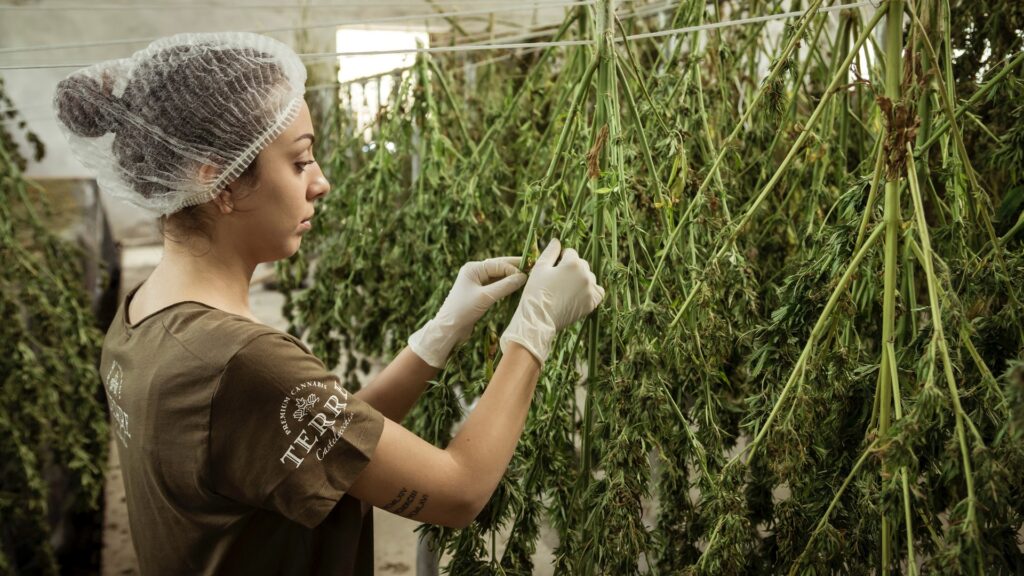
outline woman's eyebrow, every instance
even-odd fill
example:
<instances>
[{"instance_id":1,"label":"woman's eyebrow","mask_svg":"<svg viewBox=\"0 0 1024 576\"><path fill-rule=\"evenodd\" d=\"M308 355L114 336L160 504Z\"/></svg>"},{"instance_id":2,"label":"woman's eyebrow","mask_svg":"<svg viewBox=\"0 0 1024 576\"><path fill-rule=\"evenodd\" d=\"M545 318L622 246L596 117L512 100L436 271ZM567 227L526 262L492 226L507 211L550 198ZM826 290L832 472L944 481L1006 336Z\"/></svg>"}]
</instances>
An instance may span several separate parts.
<instances>
[{"instance_id":1,"label":"woman's eyebrow","mask_svg":"<svg viewBox=\"0 0 1024 576\"><path fill-rule=\"evenodd\" d=\"M293 143L301 140L307 137L310 141L310 145L316 144L315 143L315 137L312 133L308 133L300 136L293 141Z\"/></svg>"}]
</instances>

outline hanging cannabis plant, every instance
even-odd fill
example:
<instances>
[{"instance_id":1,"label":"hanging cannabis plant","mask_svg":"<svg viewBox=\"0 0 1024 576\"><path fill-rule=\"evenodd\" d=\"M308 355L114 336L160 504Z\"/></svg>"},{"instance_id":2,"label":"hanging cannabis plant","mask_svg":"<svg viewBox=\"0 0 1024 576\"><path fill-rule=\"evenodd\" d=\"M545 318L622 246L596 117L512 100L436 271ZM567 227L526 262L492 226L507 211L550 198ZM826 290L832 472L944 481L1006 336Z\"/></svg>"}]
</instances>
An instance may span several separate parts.
<instances>
[{"instance_id":1,"label":"hanging cannabis plant","mask_svg":"<svg viewBox=\"0 0 1024 576\"><path fill-rule=\"evenodd\" d=\"M0 572L19 574L57 574L59 569L52 543L52 518L76 511L85 512L98 510L108 443L106 414L101 401L101 380L97 370L102 335L94 319L83 284L82 249L57 237L45 224L51 210L45 193L22 176L28 160L18 153L10 133L0 129L0 270L0 317L4 318L0 331L0 510ZM27 129L5 93L0 80L0 100L12 125ZM27 140L36 144L34 162L41 159L43 152L38 137L28 131ZM50 510L53 503L59 503L67 509Z\"/></svg>"},{"instance_id":2,"label":"hanging cannabis plant","mask_svg":"<svg viewBox=\"0 0 1024 576\"><path fill-rule=\"evenodd\" d=\"M541 378L522 440L503 481L476 523L463 531L428 529L452 556L450 574L529 574L541 523L556 529L555 572L563 574L1019 573L1024 567L1019 535L1024 521L1024 242L1022 210L1024 7L1008 1L961 9L948 0L893 0L863 9L822 13L823 0L673 4L667 24L642 15L644 4L602 2L573 9L550 40L589 39L592 45L548 48L481 62L467 56L419 58L370 129L371 141L342 110L320 152L333 187L304 251L279 267L292 321L331 367L344 362L354 388L357 365L345 349L390 358L441 303L461 263L508 252L529 257L550 236L580 250L608 293L598 312L559 338ZM497 338L515 307L513 301L489 315L429 389L406 424L427 440L444 447L470 402L484 390L498 359ZM776 34L763 22L665 37L643 33L793 10L804 11Z\"/></svg>"}]
</instances>

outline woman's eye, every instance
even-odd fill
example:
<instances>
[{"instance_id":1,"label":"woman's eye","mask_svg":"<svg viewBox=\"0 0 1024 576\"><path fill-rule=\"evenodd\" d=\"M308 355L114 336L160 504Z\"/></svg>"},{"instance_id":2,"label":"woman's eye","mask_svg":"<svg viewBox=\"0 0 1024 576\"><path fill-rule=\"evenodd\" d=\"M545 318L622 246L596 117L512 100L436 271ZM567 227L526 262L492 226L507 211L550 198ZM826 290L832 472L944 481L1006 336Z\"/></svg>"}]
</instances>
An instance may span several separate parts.
<instances>
[{"instance_id":1,"label":"woman's eye","mask_svg":"<svg viewBox=\"0 0 1024 576\"><path fill-rule=\"evenodd\" d=\"M305 170L305 166L316 163L316 160L311 160L313 161L308 161L295 163L295 165L300 173L304 171Z\"/></svg>"}]
</instances>

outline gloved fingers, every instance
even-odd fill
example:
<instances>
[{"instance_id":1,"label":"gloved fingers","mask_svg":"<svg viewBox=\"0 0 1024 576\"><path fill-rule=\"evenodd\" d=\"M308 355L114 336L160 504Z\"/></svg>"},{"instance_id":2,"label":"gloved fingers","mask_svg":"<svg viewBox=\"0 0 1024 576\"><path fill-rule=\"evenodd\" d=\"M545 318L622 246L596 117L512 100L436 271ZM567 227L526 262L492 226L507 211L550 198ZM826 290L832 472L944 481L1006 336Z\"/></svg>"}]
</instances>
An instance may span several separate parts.
<instances>
[{"instance_id":1,"label":"gloved fingers","mask_svg":"<svg viewBox=\"0 0 1024 576\"><path fill-rule=\"evenodd\" d=\"M495 261L514 266L518 269L518 266L522 259L520 256L506 256L502 257L497 257L489 259L485 262Z\"/></svg>"},{"instance_id":2,"label":"gloved fingers","mask_svg":"<svg viewBox=\"0 0 1024 576\"><path fill-rule=\"evenodd\" d=\"M459 270L458 275L462 277L476 278L480 275L479 270L482 263L477 261L471 261L465 263Z\"/></svg>"},{"instance_id":3,"label":"gloved fingers","mask_svg":"<svg viewBox=\"0 0 1024 576\"><path fill-rule=\"evenodd\" d=\"M595 285L594 289L592 292L594 296L593 304L593 308L596 308L603 300L605 296L605 292L604 288L599 285Z\"/></svg>"},{"instance_id":4,"label":"gloved fingers","mask_svg":"<svg viewBox=\"0 0 1024 576\"><path fill-rule=\"evenodd\" d=\"M485 284L520 272L517 264L521 261L521 257L509 256L507 257L499 257L488 259L482 262L482 273L480 279Z\"/></svg>"},{"instance_id":5,"label":"gloved fingers","mask_svg":"<svg viewBox=\"0 0 1024 576\"><path fill-rule=\"evenodd\" d=\"M495 301L495 302L511 294L523 286L526 282L528 278L528 274L517 272L502 279L494 282L484 287L482 291Z\"/></svg>"},{"instance_id":6,"label":"gloved fingers","mask_svg":"<svg viewBox=\"0 0 1024 576\"><path fill-rule=\"evenodd\" d=\"M570 265L579 265L580 261L579 255L575 249L570 248L563 251L561 259L559 262L559 267Z\"/></svg>"},{"instance_id":7,"label":"gloved fingers","mask_svg":"<svg viewBox=\"0 0 1024 576\"><path fill-rule=\"evenodd\" d=\"M543 268L553 266L561 251L561 245L559 240L555 238L552 238L548 245L538 258L535 264L535 268Z\"/></svg>"}]
</instances>

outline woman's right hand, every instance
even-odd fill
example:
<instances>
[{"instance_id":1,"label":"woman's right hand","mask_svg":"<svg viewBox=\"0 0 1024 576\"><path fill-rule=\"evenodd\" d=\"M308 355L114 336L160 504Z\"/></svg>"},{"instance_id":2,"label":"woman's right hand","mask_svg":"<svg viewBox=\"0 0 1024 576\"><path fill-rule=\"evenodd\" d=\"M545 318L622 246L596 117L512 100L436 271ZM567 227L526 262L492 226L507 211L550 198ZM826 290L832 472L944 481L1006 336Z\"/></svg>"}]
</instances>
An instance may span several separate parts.
<instances>
[{"instance_id":1,"label":"woman's right hand","mask_svg":"<svg viewBox=\"0 0 1024 576\"><path fill-rule=\"evenodd\" d=\"M504 353L508 342L515 342L526 348L542 363L546 360L556 333L591 313L603 301L605 290L597 284L595 275L590 271L589 264L572 249L561 250L559 239L552 239L537 261L529 276L517 309L510 323L501 337L500 344ZM561 252L562 259L555 265Z\"/></svg>"}]
</instances>

